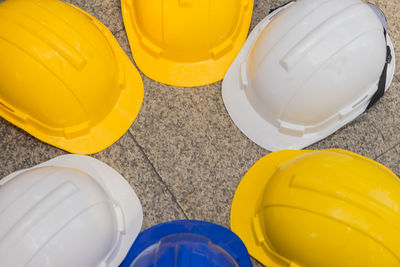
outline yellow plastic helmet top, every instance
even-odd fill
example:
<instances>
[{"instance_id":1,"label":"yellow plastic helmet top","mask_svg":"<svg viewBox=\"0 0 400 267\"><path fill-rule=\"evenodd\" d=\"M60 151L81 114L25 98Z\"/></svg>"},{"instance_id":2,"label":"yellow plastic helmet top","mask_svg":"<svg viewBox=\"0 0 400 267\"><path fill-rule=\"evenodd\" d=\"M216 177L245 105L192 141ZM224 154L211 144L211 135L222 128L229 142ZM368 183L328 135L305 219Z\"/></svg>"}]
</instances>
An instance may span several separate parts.
<instances>
[{"instance_id":1,"label":"yellow plastic helmet top","mask_svg":"<svg viewBox=\"0 0 400 267\"><path fill-rule=\"evenodd\" d=\"M43 141L73 153L90 154L103 150L121 137L130 126L139 112L143 97L143 85L139 74L107 28L92 16L73 6L57 0L8 0L0 4L0 115L17 126Z\"/></svg>"},{"instance_id":2,"label":"yellow plastic helmet top","mask_svg":"<svg viewBox=\"0 0 400 267\"><path fill-rule=\"evenodd\" d=\"M252 14L253 0L151 0L122 0L121 3L124 22L135 62L145 75L159 82L179 86L199 86L215 82L222 79L227 70L240 50L247 36Z\"/></svg>"},{"instance_id":3,"label":"yellow plastic helmet top","mask_svg":"<svg viewBox=\"0 0 400 267\"><path fill-rule=\"evenodd\" d=\"M324 150L322 151L282 151L268 155L255 164L244 177L235 195L231 213L231 226L233 231L241 237L248 249L250 254L263 264L270 267L279 266L323 267L336 266L400 266L400 181L390 170L376 162L353 153L341 150Z\"/></svg>"}]
</instances>

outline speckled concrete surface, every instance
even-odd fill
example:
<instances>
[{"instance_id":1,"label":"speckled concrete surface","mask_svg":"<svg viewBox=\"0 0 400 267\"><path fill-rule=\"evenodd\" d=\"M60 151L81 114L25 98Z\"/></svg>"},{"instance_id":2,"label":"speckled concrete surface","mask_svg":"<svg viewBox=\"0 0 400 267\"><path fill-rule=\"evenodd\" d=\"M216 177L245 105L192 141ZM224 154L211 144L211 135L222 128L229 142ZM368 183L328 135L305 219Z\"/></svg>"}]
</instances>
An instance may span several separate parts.
<instances>
[{"instance_id":1,"label":"speckled concrete surface","mask_svg":"<svg viewBox=\"0 0 400 267\"><path fill-rule=\"evenodd\" d=\"M145 220L143 228L165 221L188 218L205 220L229 227L230 206L235 190L243 175L254 163L268 152L254 144L237 129L230 119L224 107L221 96L221 82L197 88L181 88L164 85L153 81L141 74L145 88L145 98L141 112L129 132L114 145L102 152L93 156L112 166L128 180L138 195L144 207ZM394 170L399 176L400 150L400 63L396 69L396 77L390 91L365 115L326 139L310 147L312 149L335 147L347 149L378 160ZM39 141L0 118L0 160L1 166L0 177L22 168L26 168L65 153ZM119 0L67 0L95 16L111 30L128 56L132 59L121 15ZM378 0L374 2L384 11L388 19L391 37L395 45L397 58L400 59L400 2L396 0ZM252 27L266 15L268 9L284 4L287 0L259 0L253 16Z\"/></svg>"},{"instance_id":2,"label":"speckled concrete surface","mask_svg":"<svg viewBox=\"0 0 400 267\"><path fill-rule=\"evenodd\" d=\"M318 149L330 147L338 147L352 151L375 159L386 152L400 142L400 111L399 107L400 101L400 83L396 77L389 90L381 100L366 113L348 125L327 138L318 143L311 146L310 149Z\"/></svg>"},{"instance_id":3,"label":"speckled concrete surface","mask_svg":"<svg viewBox=\"0 0 400 267\"><path fill-rule=\"evenodd\" d=\"M268 152L254 144L241 134L231 121L224 108L220 94L221 83L198 88L180 88L163 85L144 77L146 96L141 113L131 131L157 170L176 196L179 203L189 217L199 219L206 219L226 226L229 221L229 212L222 212L229 209L234 191L242 176L255 161ZM390 90L384 98L364 116L325 140L310 147L312 149L335 147L344 148L374 158L384 153L398 142L400 137L397 133L399 114L398 109L394 108L399 100L399 83L396 77ZM255 9L252 26L265 16L267 9L278 6L287 1L260 1ZM386 11L389 21L395 24L399 19L396 13L391 13L400 5L394 2L376 1L375 3ZM390 34L395 42L400 39L396 28L390 27Z\"/></svg>"},{"instance_id":4,"label":"speckled concrete surface","mask_svg":"<svg viewBox=\"0 0 400 267\"><path fill-rule=\"evenodd\" d=\"M376 159L379 162L383 164L389 168L395 173L398 175L400 174L400 144L399 144L394 147Z\"/></svg>"},{"instance_id":5,"label":"speckled concrete surface","mask_svg":"<svg viewBox=\"0 0 400 267\"><path fill-rule=\"evenodd\" d=\"M174 197L161 178L156 172L147 158L129 132L112 146L101 152L92 156L106 163L116 169L119 173L125 177L134 189L140 200L143 207L144 217L143 230L155 224L176 219L187 219L182 210L177 204ZM66 153L37 140L0 118L0 135L2 138L0 144L0 160L1 164L0 177L3 177L17 170L31 167L45 161Z\"/></svg>"}]
</instances>

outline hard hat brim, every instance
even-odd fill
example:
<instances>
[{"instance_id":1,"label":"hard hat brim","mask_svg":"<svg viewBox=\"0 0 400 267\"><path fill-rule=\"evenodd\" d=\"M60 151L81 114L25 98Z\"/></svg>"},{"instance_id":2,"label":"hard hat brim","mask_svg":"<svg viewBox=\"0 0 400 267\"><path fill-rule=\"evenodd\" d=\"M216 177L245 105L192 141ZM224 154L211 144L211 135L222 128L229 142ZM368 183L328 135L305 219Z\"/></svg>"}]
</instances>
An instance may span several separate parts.
<instances>
[{"instance_id":1,"label":"hard hat brim","mask_svg":"<svg viewBox=\"0 0 400 267\"><path fill-rule=\"evenodd\" d=\"M18 119L4 110L0 109L0 115L15 125L29 133L40 140L69 152L77 154L93 154L103 150L118 140L130 127L136 118L140 110L144 95L144 87L140 75L120 46L110 31L98 20L89 14L75 6L69 5L88 17L103 34L107 40L111 48L118 63L118 70L120 73L120 79L118 87L111 89L121 91L119 98L110 112L104 119L95 125L85 125L89 129L74 134L68 137L68 133L64 131L64 135L52 135L39 129L28 122Z\"/></svg>"},{"instance_id":2,"label":"hard hat brim","mask_svg":"<svg viewBox=\"0 0 400 267\"><path fill-rule=\"evenodd\" d=\"M239 54L227 72L222 85L222 95L225 106L231 118L237 127L250 139L258 145L270 151L277 151L287 149L301 149L321 140L332 134L364 113L369 103L368 101L358 107L357 111L339 122L333 124L321 131L300 136L288 135L280 132L279 128L262 118L253 107L249 101L245 89L241 88L241 74L246 70L242 69L247 67L245 63L249 57L253 47L259 36L277 14L284 9L288 8L291 5L287 5L278 9L269 15L257 25L251 33ZM387 37L387 43L390 48L393 57L391 62L388 66L386 85L386 91L390 86L394 77L395 67L394 46L388 34Z\"/></svg>"},{"instance_id":3,"label":"hard hat brim","mask_svg":"<svg viewBox=\"0 0 400 267\"><path fill-rule=\"evenodd\" d=\"M323 150L287 150L275 152L267 155L255 163L244 176L237 189L234 196L230 214L231 226L232 231L240 237L246 246L250 255L266 266L272 267L291 266L299 266L289 261L291 259L286 259L279 255L274 253L273 250L260 243L262 239L266 242L268 242L260 231L258 222L259 214L267 185L274 173L280 169L280 167L301 156L312 153L324 151L338 152L362 159L376 165L396 177L396 175L388 168L370 159L352 152L340 149L327 149Z\"/></svg>"},{"instance_id":4,"label":"hard hat brim","mask_svg":"<svg viewBox=\"0 0 400 267\"><path fill-rule=\"evenodd\" d=\"M138 67L146 76L158 82L173 86L188 87L201 86L213 83L223 79L226 72L240 50L247 37L252 15L253 7L253 1L248 1L245 13L243 15L242 22L239 29L237 29L235 36L235 40L228 40L226 44L228 48L222 49L223 55L214 58L210 55L209 59L198 62L179 62L163 58L162 54L157 57L152 55L149 51L150 48L144 47L142 40L145 39L136 29L138 28L134 17L132 13L132 0L122 0L121 5L124 23L131 49L131 52Z\"/></svg>"},{"instance_id":5,"label":"hard hat brim","mask_svg":"<svg viewBox=\"0 0 400 267\"><path fill-rule=\"evenodd\" d=\"M28 169L20 170L9 175L0 180L0 186L22 173L34 169L42 167L59 167L76 169L85 173L98 182L101 186L122 210L124 214L117 214L123 221L124 232L119 233L121 240L115 241L120 243L117 249L117 252L112 255L108 266L118 266L122 261L128 252L130 247L140 232L143 220L143 213L141 204L136 194L130 185L119 173L109 166L98 160L88 156L67 154L69 155L63 155ZM115 229L119 231L121 229Z\"/></svg>"},{"instance_id":6,"label":"hard hat brim","mask_svg":"<svg viewBox=\"0 0 400 267\"><path fill-rule=\"evenodd\" d=\"M192 220L179 220L177 221L167 222L156 225L148 229L141 233L133 245L124 261L121 265L121 267L129 267L131 264L140 253L150 246L157 243L165 237L174 234L195 234L207 237L216 244L227 250L231 255L239 264L242 267L248 267L252 266L249 255L245 246L239 238L227 228L208 222Z\"/></svg>"},{"instance_id":7,"label":"hard hat brim","mask_svg":"<svg viewBox=\"0 0 400 267\"><path fill-rule=\"evenodd\" d=\"M253 225L253 221L257 214L263 198L263 193L269 180L277 169L283 164L290 161L299 156L305 154L312 152L310 151L289 150L285 151L281 151L269 154L261 159L252 166L242 179L235 193L232 204L230 218L232 231L240 237L246 246L250 255L266 266L273 267L280 267L282 260L266 251L256 238L256 235L252 226Z\"/></svg>"}]
</instances>

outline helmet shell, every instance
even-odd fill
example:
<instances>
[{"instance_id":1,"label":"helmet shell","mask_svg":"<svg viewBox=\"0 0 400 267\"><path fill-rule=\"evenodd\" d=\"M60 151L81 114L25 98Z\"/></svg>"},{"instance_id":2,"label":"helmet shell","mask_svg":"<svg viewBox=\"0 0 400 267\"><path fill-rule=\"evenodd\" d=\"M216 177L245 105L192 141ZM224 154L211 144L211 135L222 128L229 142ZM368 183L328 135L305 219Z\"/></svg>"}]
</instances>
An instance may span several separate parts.
<instances>
[{"instance_id":1,"label":"helmet shell","mask_svg":"<svg viewBox=\"0 0 400 267\"><path fill-rule=\"evenodd\" d=\"M184 220L165 223L154 226L141 233L132 246L121 267L141 267L164 266L189 267L198 267L202 266L217 267L221 266L232 267L251 267L250 258L244 245L240 239L233 233L229 230L221 226L206 222L189 220Z\"/></svg>"},{"instance_id":2,"label":"helmet shell","mask_svg":"<svg viewBox=\"0 0 400 267\"><path fill-rule=\"evenodd\" d=\"M90 266L118 266L121 262L140 230L143 216L140 203L135 193L124 179L117 172L98 160L83 156L73 155L68 155L59 157L27 170L23 170L9 175L0 181L0 266L7 266L45 267L56 266L64 267L71 266L83 267Z\"/></svg>"},{"instance_id":3,"label":"helmet shell","mask_svg":"<svg viewBox=\"0 0 400 267\"><path fill-rule=\"evenodd\" d=\"M256 163L243 179L237 190L233 203L231 217L231 227L243 240L252 256L267 266L324 266L396 266L400 264L399 236L400 230L397 226L400 221L400 213L398 209L400 202L400 181L390 170L376 162L353 153L340 150L324 150L322 151L284 151L272 153Z\"/></svg>"},{"instance_id":4,"label":"helmet shell","mask_svg":"<svg viewBox=\"0 0 400 267\"><path fill-rule=\"evenodd\" d=\"M247 36L252 13L253 1L245 0L221 0L217 1L207 0L156 0L152 1L142 0L121 0L125 26L131 47L133 56L140 69L149 77L157 81L176 86L199 86L215 82L221 79L239 51Z\"/></svg>"},{"instance_id":5,"label":"helmet shell","mask_svg":"<svg viewBox=\"0 0 400 267\"><path fill-rule=\"evenodd\" d=\"M43 141L74 153L87 154L98 152L116 141L130 126L137 114L143 97L143 86L139 75L110 32L93 17L75 7L57 0L11 0L0 3L0 52L2 60L0 64L0 115Z\"/></svg>"},{"instance_id":6,"label":"helmet shell","mask_svg":"<svg viewBox=\"0 0 400 267\"><path fill-rule=\"evenodd\" d=\"M377 90L384 68L388 62L385 90L389 88L394 74L394 57L389 63L387 58L388 48L394 56L394 48L381 20L371 6L360 0L300 0L291 3L270 14L252 32L238 56L225 76L222 93L225 105L234 122L248 137L261 146L272 151L287 149L299 149L323 139L356 118L365 111Z\"/></svg>"}]
</instances>

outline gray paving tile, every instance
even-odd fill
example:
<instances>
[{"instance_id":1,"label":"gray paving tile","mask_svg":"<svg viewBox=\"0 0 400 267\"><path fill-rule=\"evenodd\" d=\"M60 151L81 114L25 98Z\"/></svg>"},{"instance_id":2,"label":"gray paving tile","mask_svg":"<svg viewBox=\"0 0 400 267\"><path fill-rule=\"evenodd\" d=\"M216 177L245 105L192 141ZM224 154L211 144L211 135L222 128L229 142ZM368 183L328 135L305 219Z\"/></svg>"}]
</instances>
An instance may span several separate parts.
<instances>
[{"instance_id":1,"label":"gray paving tile","mask_svg":"<svg viewBox=\"0 0 400 267\"><path fill-rule=\"evenodd\" d=\"M181 209L176 202L174 197L158 175L149 161L135 141L128 133L120 140L115 144L104 151L93 156L111 165L122 174L130 183L137 193L142 203L144 210L144 221L143 230L155 224L167 221L181 219L185 219L186 217ZM120 1L112 0L104 0L100 1L96 0L68 0L66 1L79 7L94 16L107 26L114 35L123 49L132 60L129 44L124 28L121 11Z\"/></svg>"},{"instance_id":2,"label":"gray paving tile","mask_svg":"<svg viewBox=\"0 0 400 267\"><path fill-rule=\"evenodd\" d=\"M253 266L254 267L262 267L264 266L253 258L251 258L251 259Z\"/></svg>"},{"instance_id":3,"label":"gray paving tile","mask_svg":"<svg viewBox=\"0 0 400 267\"><path fill-rule=\"evenodd\" d=\"M344 127L329 137L314 145L310 146L311 149L318 149L335 147L349 150L369 157L374 158L382 154L400 142L400 111L399 107L400 103L400 82L395 78L393 84L383 97L366 114L350 124Z\"/></svg>"},{"instance_id":4,"label":"gray paving tile","mask_svg":"<svg viewBox=\"0 0 400 267\"><path fill-rule=\"evenodd\" d=\"M396 78L390 89L384 96L368 113L371 123L371 125L377 129L384 140L384 144L379 151L380 153L387 151L395 145L400 142L400 108L399 110L400 102L400 83Z\"/></svg>"},{"instance_id":5,"label":"gray paving tile","mask_svg":"<svg viewBox=\"0 0 400 267\"><path fill-rule=\"evenodd\" d=\"M16 127L7 121L0 117L0 162L1 166L0 171L0 178L1 178L17 170L31 167L45 161L65 153L61 150L42 142Z\"/></svg>"},{"instance_id":6,"label":"gray paving tile","mask_svg":"<svg viewBox=\"0 0 400 267\"><path fill-rule=\"evenodd\" d=\"M267 152L250 141L234 126L226 112L223 105L220 92L220 83L209 86L194 88L177 88L164 86L146 78L145 85L147 89L144 104L140 115L131 131L161 176L174 194L181 205L190 218L206 220L228 226L231 200L237 185L244 174L253 163Z\"/></svg>"},{"instance_id":7,"label":"gray paving tile","mask_svg":"<svg viewBox=\"0 0 400 267\"><path fill-rule=\"evenodd\" d=\"M396 175L400 177L400 144L399 144L394 147L376 159L377 161L386 166L393 171Z\"/></svg>"},{"instance_id":8,"label":"gray paving tile","mask_svg":"<svg viewBox=\"0 0 400 267\"><path fill-rule=\"evenodd\" d=\"M142 229L146 229L156 224L168 221L187 218L182 210L177 203L174 197L155 170L136 142L128 132L116 143L105 150L93 156L111 166L119 172L125 177L137 194L143 207L144 217L144 221Z\"/></svg>"},{"instance_id":9,"label":"gray paving tile","mask_svg":"<svg viewBox=\"0 0 400 267\"><path fill-rule=\"evenodd\" d=\"M231 121L223 105L221 94L221 82L206 86L195 88L181 88L163 85L144 77L145 97L141 113L131 131L146 154L190 218L206 220L228 226L231 201L237 186L243 175L254 162L265 155L267 151L259 147L246 138ZM269 6L266 1L259 0L258 8L253 20L253 25L264 17Z\"/></svg>"},{"instance_id":10,"label":"gray paving tile","mask_svg":"<svg viewBox=\"0 0 400 267\"><path fill-rule=\"evenodd\" d=\"M228 226L231 201L236 188L243 175L256 161L269 152L254 144L243 135L231 121L225 110L221 97L221 83L197 88L178 88L164 85L153 81L141 74L145 84L145 97L143 107L137 120L130 130L137 142L128 134L108 149L94 156L110 165L126 177L139 196L144 207L145 217L144 228L163 221L186 218L175 199L190 218L206 220ZM390 149L400 141L398 132L399 118L398 104L399 98L399 79L388 93L369 113L325 140L311 147L315 149L331 147L341 147L373 158L380 155L379 160L398 169L400 147ZM65 153L38 140L0 119L0 161L3 167L0 171L0 177L18 169L29 167L63 153ZM115 35L121 46L131 59L130 49L123 26L119 0L66 0L89 12L105 24ZM391 36L396 46L396 55L400 52L400 16L398 0L378 0L374 2L385 12L388 18ZM288 0L259 0L254 13L252 28L264 17L268 9L282 5ZM400 78L398 63L396 75Z\"/></svg>"},{"instance_id":11,"label":"gray paving tile","mask_svg":"<svg viewBox=\"0 0 400 267\"><path fill-rule=\"evenodd\" d=\"M191 217L198 218L208 218L222 224L226 224L228 211L225 215L220 213L221 208L228 208L229 199L232 195L233 189L227 191L221 195L222 191L219 187L222 181L224 186L237 184L241 176L251 164L241 162L242 158L226 155L226 153L233 155L251 154L256 156L250 159L252 162L268 152L253 145L236 129L227 116L220 98L220 83L200 88L178 88L161 85L144 77L146 91L145 102L137 124L131 129L134 135L160 174L176 195L178 200ZM398 115L395 107L398 95L398 81L396 81L387 95L367 114L320 143L309 148L315 149L333 147L338 147L356 152L371 157L375 157L383 153L398 141L399 137L396 133ZM252 25L264 17L269 7L276 7L287 1L260 1L256 7ZM198 197L204 197L208 198L213 195L223 200L220 205L218 200L215 208L202 206ZM224 169L230 164L237 168L230 174ZM178 181L184 174L193 178ZM193 188L191 187L205 185L206 189ZM388 12L390 21L397 22L391 17L392 13ZM208 193L212 188L216 188L215 194ZM229 142L219 138L222 136L229 138ZM382 4L384 8L390 9L389 5ZM236 183L231 180L235 179Z\"/></svg>"},{"instance_id":12,"label":"gray paving tile","mask_svg":"<svg viewBox=\"0 0 400 267\"><path fill-rule=\"evenodd\" d=\"M339 148L351 151L368 157L373 158L384 152L385 142L380 132L375 127L371 126L371 116L365 115L345 126L341 129L335 133L319 142L306 148L311 150L332 148Z\"/></svg>"},{"instance_id":13,"label":"gray paving tile","mask_svg":"<svg viewBox=\"0 0 400 267\"><path fill-rule=\"evenodd\" d=\"M93 156L108 164L114 168L126 178L134 189L142 203L144 212L144 222L143 229L147 228L155 224L176 219L185 219L186 217L171 194L139 147L128 132L116 143L107 149ZM0 178L1 178L17 170L31 167L54 157L64 154L65 152L44 143L38 140L4 120L0 118L0 162L2 167L0 169Z\"/></svg>"}]
</instances>

